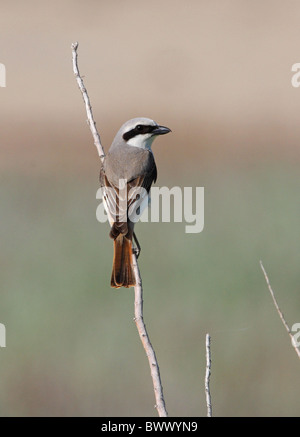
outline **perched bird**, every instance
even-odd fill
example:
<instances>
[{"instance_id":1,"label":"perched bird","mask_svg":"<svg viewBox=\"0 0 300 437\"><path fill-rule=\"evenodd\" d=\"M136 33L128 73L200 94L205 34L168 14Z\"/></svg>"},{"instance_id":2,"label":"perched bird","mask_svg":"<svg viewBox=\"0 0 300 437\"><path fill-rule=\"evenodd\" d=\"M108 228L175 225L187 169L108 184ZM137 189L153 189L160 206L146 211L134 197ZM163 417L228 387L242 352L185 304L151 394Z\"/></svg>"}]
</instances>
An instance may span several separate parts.
<instances>
[{"instance_id":1,"label":"perched bird","mask_svg":"<svg viewBox=\"0 0 300 437\"><path fill-rule=\"evenodd\" d=\"M131 219L130 211L138 204L137 212L140 216L148 203L148 194L152 184L157 178L157 169L151 147L154 139L159 135L167 134L171 129L159 125L154 121L148 118L134 118L124 123L116 135L100 169L100 184L103 190L103 203L108 216L111 228L110 236L114 241L114 253L111 280L111 287L115 288L124 287L134 287L136 282L132 264L132 243L133 237L137 245L137 255L138 255L140 247L134 232L135 221Z\"/></svg>"}]
</instances>

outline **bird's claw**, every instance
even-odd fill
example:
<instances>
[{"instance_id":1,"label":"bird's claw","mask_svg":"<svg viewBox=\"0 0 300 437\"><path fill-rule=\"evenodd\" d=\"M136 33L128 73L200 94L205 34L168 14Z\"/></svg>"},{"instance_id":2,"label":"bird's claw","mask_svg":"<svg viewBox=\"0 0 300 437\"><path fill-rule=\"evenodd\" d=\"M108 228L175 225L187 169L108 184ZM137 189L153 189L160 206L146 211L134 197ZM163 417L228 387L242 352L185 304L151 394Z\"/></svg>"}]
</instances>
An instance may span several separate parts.
<instances>
[{"instance_id":1,"label":"bird's claw","mask_svg":"<svg viewBox=\"0 0 300 437\"><path fill-rule=\"evenodd\" d=\"M136 247L133 247L132 249L133 255L134 253L137 259L138 259L139 256L141 251L140 248Z\"/></svg>"}]
</instances>

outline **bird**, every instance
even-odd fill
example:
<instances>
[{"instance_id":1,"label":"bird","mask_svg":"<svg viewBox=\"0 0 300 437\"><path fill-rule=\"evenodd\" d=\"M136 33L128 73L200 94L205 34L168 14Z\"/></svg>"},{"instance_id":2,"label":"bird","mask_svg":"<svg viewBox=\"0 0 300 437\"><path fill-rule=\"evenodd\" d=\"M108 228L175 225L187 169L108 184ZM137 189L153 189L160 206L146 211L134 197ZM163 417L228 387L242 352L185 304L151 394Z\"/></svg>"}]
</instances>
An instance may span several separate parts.
<instances>
[{"instance_id":1,"label":"bird","mask_svg":"<svg viewBox=\"0 0 300 437\"><path fill-rule=\"evenodd\" d=\"M136 280L133 268L133 260L132 256L133 250L138 257L140 250L140 246L134 231L135 222L130 213L135 207L135 212L140 216L144 209L148 205L150 188L157 178L157 168L151 146L156 137L171 132L170 128L160 125L150 118L138 117L129 120L120 127L103 161L100 171L100 185L102 189L103 204L111 226L109 235L114 244L114 252L110 287L115 288L123 287L128 288L136 286ZM133 238L137 246L133 249Z\"/></svg>"}]
</instances>

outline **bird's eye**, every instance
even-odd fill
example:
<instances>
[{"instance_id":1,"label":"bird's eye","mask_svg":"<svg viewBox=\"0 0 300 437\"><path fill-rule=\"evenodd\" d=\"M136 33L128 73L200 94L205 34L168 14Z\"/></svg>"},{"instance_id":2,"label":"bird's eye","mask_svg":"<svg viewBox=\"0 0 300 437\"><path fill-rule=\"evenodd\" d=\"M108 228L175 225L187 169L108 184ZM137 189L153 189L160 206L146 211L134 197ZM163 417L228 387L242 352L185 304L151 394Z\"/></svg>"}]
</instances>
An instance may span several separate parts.
<instances>
[{"instance_id":1,"label":"bird's eye","mask_svg":"<svg viewBox=\"0 0 300 437\"><path fill-rule=\"evenodd\" d=\"M143 127L142 125L137 125L136 128L138 131L141 131Z\"/></svg>"}]
</instances>

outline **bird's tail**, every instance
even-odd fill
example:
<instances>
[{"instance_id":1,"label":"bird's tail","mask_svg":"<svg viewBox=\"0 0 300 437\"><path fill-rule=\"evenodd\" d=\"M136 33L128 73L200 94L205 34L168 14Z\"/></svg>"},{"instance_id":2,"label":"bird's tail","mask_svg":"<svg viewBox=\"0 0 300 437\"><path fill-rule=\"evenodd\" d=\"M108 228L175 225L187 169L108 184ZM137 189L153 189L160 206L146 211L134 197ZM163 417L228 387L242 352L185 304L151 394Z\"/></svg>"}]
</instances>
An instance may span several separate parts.
<instances>
[{"instance_id":1,"label":"bird's tail","mask_svg":"<svg viewBox=\"0 0 300 437\"><path fill-rule=\"evenodd\" d=\"M114 254L112 271L111 282L111 287L115 288L124 287L128 288L136 285L135 275L133 270L132 259L132 240L128 238L123 234L119 234L114 240Z\"/></svg>"}]
</instances>

